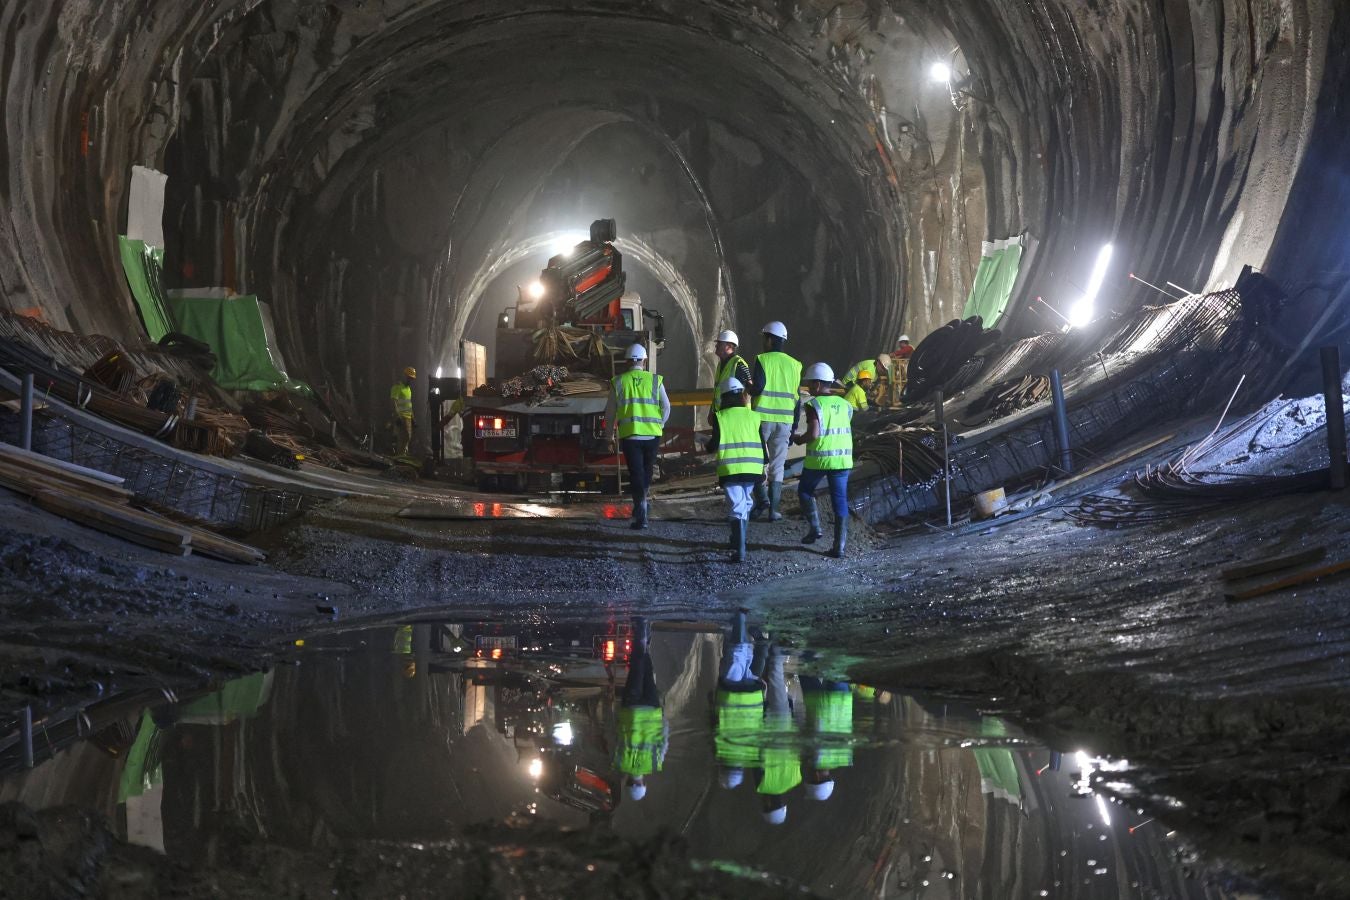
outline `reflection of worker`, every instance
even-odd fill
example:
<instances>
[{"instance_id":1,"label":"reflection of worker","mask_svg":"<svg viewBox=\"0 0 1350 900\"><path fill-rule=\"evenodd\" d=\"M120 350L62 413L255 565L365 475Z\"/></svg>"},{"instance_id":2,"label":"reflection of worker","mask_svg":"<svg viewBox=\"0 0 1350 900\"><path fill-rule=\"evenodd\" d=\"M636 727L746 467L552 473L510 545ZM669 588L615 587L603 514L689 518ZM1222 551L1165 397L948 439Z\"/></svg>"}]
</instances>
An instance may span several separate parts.
<instances>
[{"instance_id":1,"label":"reflection of worker","mask_svg":"<svg viewBox=\"0 0 1350 900\"><path fill-rule=\"evenodd\" d=\"M764 661L763 653L756 653L750 641L746 623L746 612L743 608L733 617L730 631L724 635L718 683L715 695L716 717L714 743L720 783L724 788L733 789L743 783L746 769L757 769L760 764L764 714L765 682L759 677Z\"/></svg>"},{"instance_id":2,"label":"reflection of worker","mask_svg":"<svg viewBox=\"0 0 1350 900\"><path fill-rule=\"evenodd\" d=\"M411 442L414 424L413 394L412 387L416 377L416 370L412 367L406 367L403 371L403 378L391 388L390 396L397 428L397 441L396 456L407 456Z\"/></svg>"},{"instance_id":3,"label":"reflection of worker","mask_svg":"<svg viewBox=\"0 0 1350 900\"><path fill-rule=\"evenodd\" d=\"M798 360L782 352L782 347L787 338L787 329L781 321L767 323L762 330L763 351L757 356L750 389L755 409L762 417L761 433L766 449L766 485L756 490L755 505L751 515L754 519L767 511L772 522L782 518L779 507L788 443L796 425L799 412L799 389L802 365Z\"/></svg>"},{"instance_id":4,"label":"reflection of worker","mask_svg":"<svg viewBox=\"0 0 1350 900\"><path fill-rule=\"evenodd\" d=\"M858 373L856 380L846 383L846 388L843 398L856 412L865 411L868 407L867 394L872 385L872 373L866 369Z\"/></svg>"},{"instance_id":5,"label":"reflection of worker","mask_svg":"<svg viewBox=\"0 0 1350 900\"><path fill-rule=\"evenodd\" d=\"M787 819L787 794L802 782L801 764L798 749L793 745L796 729L788 696L784 667L786 660L777 647L771 645L768 649L764 676L766 684L763 731L762 768L756 790L761 798L761 808L765 821L773 825L782 825Z\"/></svg>"},{"instance_id":6,"label":"reflection of worker","mask_svg":"<svg viewBox=\"0 0 1350 900\"><path fill-rule=\"evenodd\" d=\"M849 682L825 680L810 676L800 676L805 710L806 728L812 740L812 750L807 754L804 778L808 795L813 799L824 801L832 795L834 788L834 770L853 765L853 752L850 743L853 727L853 695Z\"/></svg>"},{"instance_id":7,"label":"reflection of worker","mask_svg":"<svg viewBox=\"0 0 1350 900\"><path fill-rule=\"evenodd\" d=\"M817 363L807 370L805 380L813 396L806 405L807 427L805 434L793 436L794 443L807 444L807 453L798 489L799 500L810 529L801 541L812 544L822 536L815 492L821 481L828 478L830 495L835 516L834 529L834 543L830 556L843 558L847 537L848 505L847 484L852 465L852 445L851 422L853 409L844 399L828 393L835 378L828 364Z\"/></svg>"},{"instance_id":8,"label":"reflection of worker","mask_svg":"<svg viewBox=\"0 0 1350 900\"><path fill-rule=\"evenodd\" d=\"M753 491L764 482L765 453L760 431L760 415L750 408L750 397L743 384L736 378L729 378L718 386L720 409L715 415L715 435L718 479L727 499L730 534L731 562L744 562L746 557L746 533L749 515L753 506Z\"/></svg>"},{"instance_id":9,"label":"reflection of worker","mask_svg":"<svg viewBox=\"0 0 1350 900\"><path fill-rule=\"evenodd\" d=\"M635 617L633 624L634 631L627 678L621 694L621 706L618 716L618 740L615 750L615 765L624 774L628 798L636 802L644 798L647 790L646 777L661 770L668 745L668 727L664 717L649 650L650 634L648 621Z\"/></svg>"},{"instance_id":10,"label":"reflection of worker","mask_svg":"<svg viewBox=\"0 0 1350 900\"><path fill-rule=\"evenodd\" d=\"M648 492L664 427L670 415L670 402L661 376L645 371L647 352L643 345L634 343L624 354L630 368L614 378L605 416L612 442L616 432L628 469L633 507L633 529L646 528L648 521Z\"/></svg>"}]
</instances>

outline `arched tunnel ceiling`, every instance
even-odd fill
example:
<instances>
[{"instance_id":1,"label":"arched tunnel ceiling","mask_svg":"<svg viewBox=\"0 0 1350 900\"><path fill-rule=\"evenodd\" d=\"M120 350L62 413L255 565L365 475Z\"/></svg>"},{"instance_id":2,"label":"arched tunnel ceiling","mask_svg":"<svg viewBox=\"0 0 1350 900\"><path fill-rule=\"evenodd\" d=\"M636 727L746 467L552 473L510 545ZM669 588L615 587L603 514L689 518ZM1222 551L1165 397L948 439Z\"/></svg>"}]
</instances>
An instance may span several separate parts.
<instances>
[{"instance_id":1,"label":"arched tunnel ceiling","mask_svg":"<svg viewBox=\"0 0 1350 900\"><path fill-rule=\"evenodd\" d=\"M650 0L646 2L531 0L223 0L206 6L155 0L14 0L0 8L0 94L5 102L0 288L9 309L39 309L55 324L132 339L140 330L115 264L131 165L152 165L171 175L165 217L170 276L186 283L215 279L273 300L292 367L362 406L379 400L387 380L410 356L424 364L450 342L461 292L494 253L559 224L528 220L543 170L603 121L635 122L670 149L705 206L687 228L698 259L654 247L698 292L700 309L715 311L719 291L731 299L730 321L789 320L799 354L845 363L904 328L920 334L960 313L982 241L1028 230L1041 242L1027 279L1056 304L1071 298L1098 244L1112 239L1131 268L1196 286L1230 280L1243 263L1265 264L1301 161L1314 141L1318 101L1344 88L1343 65L1324 71L1329 45L1344 48L1348 13L1330 0L1188 0L1014 3L1003 0ZM952 60L958 78L951 93L923 76L934 59ZM1117 310L1146 301L1146 294L1113 288ZM619 223L647 242L659 230L638 219ZM1036 325L1019 314L1003 324L1016 332Z\"/></svg>"}]
</instances>

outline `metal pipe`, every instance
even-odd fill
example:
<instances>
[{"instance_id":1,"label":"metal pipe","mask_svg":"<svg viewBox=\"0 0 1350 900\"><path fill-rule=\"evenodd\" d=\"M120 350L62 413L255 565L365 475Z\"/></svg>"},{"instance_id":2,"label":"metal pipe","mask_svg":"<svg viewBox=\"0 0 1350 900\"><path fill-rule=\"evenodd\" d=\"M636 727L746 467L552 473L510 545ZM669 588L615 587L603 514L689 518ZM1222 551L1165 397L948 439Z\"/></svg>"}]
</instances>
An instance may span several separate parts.
<instances>
[{"instance_id":1,"label":"metal pipe","mask_svg":"<svg viewBox=\"0 0 1350 900\"><path fill-rule=\"evenodd\" d=\"M943 391L939 390L935 392L935 419L942 433L943 446L942 463L942 477L944 488L946 523L949 528L952 524L948 429L945 422L944 401Z\"/></svg>"},{"instance_id":2,"label":"metal pipe","mask_svg":"<svg viewBox=\"0 0 1350 900\"><path fill-rule=\"evenodd\" d=\"M1072 473L1072 456L1069 441L1069 431L1066 406L1061 376L1059 369L1053 369L1050 374L1054 423L1060 458L1060 468L1063 474L1067 475Z\"/></svg>"},{"instance_id":3,"label":"metal pipe","mask_svg":"<svg viewBox=\"0 0 1350 900\"><path fill-rule=\"evenodd\" d=\"M33 768L35 763L33 740L33 728L32 709L30 705L25 705L21 711L20 718L20 740L23 756L23 763L25 768Z\"/></svg>"},{"instance_id":4,"label":"metal pipe","mask_svg":"<svg viewBox=\"0 0 1350 900\"><path fill-rule=\"evenodd\" d=\"M1339 349L1333 346L1320 348L1320 352L1325 401L1329 458L1330 487L1334 490L1343 490L1347 483L1347 455L1344 402L1342 390L1342 374Z\"/></svg>"},{"instance_id":5,"label":"metal pipe","mask_svg":"<svg viewBox=\"0 0 1350 900\"><path fill-rule=\"evenodd\" d=\"M21 448L28 451L32 451L34 376L31 372L23 375L21 391L20 430L20 444Z\"/></svg>"}]
</instances>

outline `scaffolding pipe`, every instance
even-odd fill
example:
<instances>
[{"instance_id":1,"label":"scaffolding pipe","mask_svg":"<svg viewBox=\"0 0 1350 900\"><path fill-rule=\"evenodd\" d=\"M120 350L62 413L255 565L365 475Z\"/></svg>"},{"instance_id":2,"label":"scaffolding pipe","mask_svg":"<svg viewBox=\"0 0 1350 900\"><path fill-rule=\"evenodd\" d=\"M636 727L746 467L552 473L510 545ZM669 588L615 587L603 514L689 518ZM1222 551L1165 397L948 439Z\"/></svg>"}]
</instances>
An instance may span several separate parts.
<instances>
[{"instance_id":1,"label":"scaffolding pipe","mask_svg":"<svg viewBox=\"0 0 1350 900\"><path fill-rule=\"evenodd\" d=\"M31 705L25 705L21 711L20 720L20 740L22 751L24 768L34 768L35 762L33 740L33 722Z\"/></svg>"},{"instance_id":2,"label":"scaffolding pipe","mask_svg":"<svg viewBox=\"0 0 1350 900\"><path fill-rule=\"evenodd\" d=\"M1067 475L1072 473L1072 456L1069 441L1069 429L1067 411L1062 383L1061 375L1058 369L1052 369L1050 375L1052 394L1054 424L1060 457L1060 468L1063 474Z\"/></svg>"},{"instance_id":3,"label":"scaffolding pipe","mask_svg":"<svg viewBox=\"0 0 1350 900\"><path fill-rule=\"evenodd\" d=\"M1342 390L1342 374L1339 349L1333 346L1320 348L1320 352L1325 401L1329 458L1330 487L1334 490L1345 489L1347 481L1347 454L1344 401Z\"/></svg>"},{"instance_id":4,"label":"scaffolding pipe","mask_svg":"<svg viewBox=\"0 0 1350 900\"><path fill-rule=\"evenodd\" d=\"M944 392L938 389L935 393L935 418L942 434L942 479L944 487L944 492L946 519L946 526L951 527L952 523L951 496L949 458L949 443L944 411Z\"/></svg>"}]
</instances>

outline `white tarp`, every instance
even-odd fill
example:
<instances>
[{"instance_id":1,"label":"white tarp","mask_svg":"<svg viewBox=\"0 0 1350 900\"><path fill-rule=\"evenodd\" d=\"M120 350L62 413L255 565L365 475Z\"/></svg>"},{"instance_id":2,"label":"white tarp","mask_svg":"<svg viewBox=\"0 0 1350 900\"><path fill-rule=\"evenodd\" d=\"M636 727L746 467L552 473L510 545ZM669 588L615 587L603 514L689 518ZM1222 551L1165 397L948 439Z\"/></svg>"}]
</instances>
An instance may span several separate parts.
<instances>
[{"instance_id":1,"label":"white tarp","mask_svg":"<svg viewBox=\"0 0 1350 900\"><path fill-rule=\"evenodd\" d=\"M133 166L130 186L126 238L143 241L148 247L165 248L163 216L167 175L152 169L140 166Z\"/></svg>"}]
</instances>

